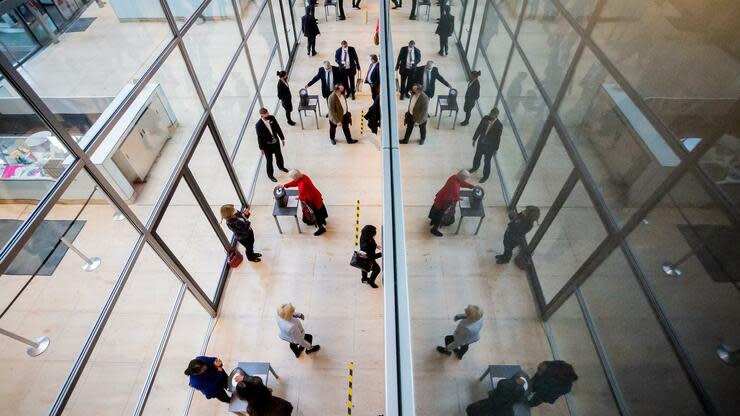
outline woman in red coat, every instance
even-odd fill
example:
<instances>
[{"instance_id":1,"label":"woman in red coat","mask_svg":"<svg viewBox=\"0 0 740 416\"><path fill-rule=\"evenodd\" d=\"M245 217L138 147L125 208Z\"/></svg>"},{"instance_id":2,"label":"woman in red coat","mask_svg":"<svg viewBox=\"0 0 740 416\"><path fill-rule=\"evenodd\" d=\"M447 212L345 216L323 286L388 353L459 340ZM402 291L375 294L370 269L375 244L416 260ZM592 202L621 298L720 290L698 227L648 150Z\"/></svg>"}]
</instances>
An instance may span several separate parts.
<instances>
[{"instance_id":1,"label":"woman in red coat","mask_svg":"<svg viewBox=\"0 0 740 416\"><path fill-rule=\"evenodd\" d=\"M470 173L466 170L461 170L455 175L450 176L445 184L437 193L432 207L429 214L429 218L432 226L431 233L438 237L444 236L438 229L446 212L450 209L454 209L456 204L460 197L461 188L475 188L475 186L465 181L470 177Z\"/></svg>"},{"instance_id":2,"label":"woman in red coat","mask_svg":"<svg viewBox=\"0 0 740 416\"><path fill-rule=\"evenodd\" d=\"M322 196L309 177L303 174L295 168L289 172L289 176L294 180L283 185L284 188L298 187L298 198L303 204L303 219L307 224L311 224L315 223L318 229L313 235L318 236L326 232L325 226L328 215ZM310 221L312 216L314 221Z\"/></svg>"}]
</instances>

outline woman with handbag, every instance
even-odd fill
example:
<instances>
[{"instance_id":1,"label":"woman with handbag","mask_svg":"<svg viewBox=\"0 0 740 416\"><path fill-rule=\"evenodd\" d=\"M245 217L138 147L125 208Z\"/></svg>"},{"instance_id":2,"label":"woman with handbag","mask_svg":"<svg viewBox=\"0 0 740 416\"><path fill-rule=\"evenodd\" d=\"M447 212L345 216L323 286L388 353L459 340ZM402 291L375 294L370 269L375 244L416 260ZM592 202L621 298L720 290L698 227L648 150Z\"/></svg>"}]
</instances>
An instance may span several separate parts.
<instances>
[{"instance_id":1,"label":"woman with handbag","mask_svg":"<svg viewBox=\"0 0 740 416\"><path fill-rule=\"evenodd\" d=\"M322 195L314 185L310 178L296 169L292 169L288 174L292 181L283 185L284 188L298 187L298 200L302 201L303 213L303 221L310 225L314 224L319 228L313 235L319 236L326 232L326 218L328 218L328 214L324 204Z\"/></svg>"},{"instance_id":2,"label":"woman with handbag","mask_svg":"<svg viewBox=\"0 0 740 416\"><path fill-rule=\"evenodd\" d=\"M465 181L470 177L470 173L466 170L460 170L457 174L450 176L445 184L437 193L432 207L429 213L430 224L432 227L430 231L434 235L441 238L443 235L439 230L445 216L449 215L449 211L454 212L455 207L460 197L461 188L467 188L472 189L477 187Z\"/></svg>"},{"instance_id":3,"label":"woman with handbag","mask_svg":"<svg viewBox=\"0 0 740 416\"><path fill-rule=\"evenodd\" d=\"M220 209L222 220L226 220L226 225L233 233L238 242L242 244L245 248L247 259L252 262L261 262L261 253L254 252L254 241L255 243L254 233L249 220L250 212L247 206L241 211L236 210L233 204L225 204Z\"/></svg>"},{"instance_id":4,"label":"woman with handbag","mask_svg":"<svg viewBox=\"0 0 740 416\"><path fill-rule=\"evenodd\" d=\"M362 270L362 277L361 282L366 283L373 288L379 288L374 282L382 270L375 260L382 257L382 253L376 253L376 250L380 248L374 238L377 232L375 226L371 225L367 225L362 228L359 243L360 249L367 257L367 261L371 263L370 271L370 275L368 278L368 271Z\"/></svg>"},{"instance_id":5,"label":"woman with handbag","mask_svg":"<svg viewBox=\"0 0 740 416\"><path fill-rule=\"evenodd\" d=\"M540 214L539 208L535 206L526 206L524 210L518 213L508 224L503 239L504 253L496 256L496 264L505 264L509 262L516 247L520 247L520 256L522 253L522 248L526 247L525 235L533 228L535 222L539 220Z\"/></svg>"}]
</instances>

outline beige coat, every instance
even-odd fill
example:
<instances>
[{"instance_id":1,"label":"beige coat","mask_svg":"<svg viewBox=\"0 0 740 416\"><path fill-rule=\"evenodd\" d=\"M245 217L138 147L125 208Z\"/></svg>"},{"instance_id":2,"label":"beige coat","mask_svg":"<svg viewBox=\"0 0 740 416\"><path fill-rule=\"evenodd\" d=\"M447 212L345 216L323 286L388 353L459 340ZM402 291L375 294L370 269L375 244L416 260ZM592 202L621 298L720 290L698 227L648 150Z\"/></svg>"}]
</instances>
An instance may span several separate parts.
<instances>
[{"instance_id":1,"label":"beige coat","mask_svg":"<svg viewBox=\"0 0 740 416\"><path fill-rule=\"evenodd\" d=\"M414 107L412 110L412 114L415 124L422 124L426 122L428 117L429 101L429 97L424 93L420 91L419 94L420 94ZM408 113L408 106L407 111Z\"/></svg>"},{"instance_id":2,"label":"beige coat","mask_svg":"<svg viewBox=\"0 0 740 416\"><path fill-rule=\"evenodd\" d=\"M344 116L344 110L342 106L341 99L334 91L328 98L329 115L329 119L332 123L337 124L342 123ZM349 106L348 111L349 113Z\"/></svg>"}]
</instances>

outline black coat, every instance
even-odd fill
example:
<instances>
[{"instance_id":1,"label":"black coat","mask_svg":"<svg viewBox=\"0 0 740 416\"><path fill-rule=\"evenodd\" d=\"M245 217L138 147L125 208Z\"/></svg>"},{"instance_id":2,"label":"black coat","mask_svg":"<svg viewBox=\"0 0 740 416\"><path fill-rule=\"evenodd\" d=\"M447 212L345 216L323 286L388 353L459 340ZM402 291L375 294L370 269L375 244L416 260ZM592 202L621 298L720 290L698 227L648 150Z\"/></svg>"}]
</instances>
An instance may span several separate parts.
<instances>
[{"instance_id":1,"label":"black coat","mask_svg":"<svg viewBox=\"0 0 740 416\"><path fill-rule=\"evenodd\" d=\"M469 83L468 87L466 91L463 109L466 112L471 111L474 107L476 102L480 96L480 83L477 78Z\"/></svg>"},{"instance_id":2,"label":"black coat","mask_svg":"<svg viewBox=\"0 0 740 416\"><path fill-rule=\"evenodd\" d=\"M329 97L333 91L333 85L327 85L326 78L326 71L324 67L320 67L316 76L310 80L307 85L309 87L315 83L320 80L322 89L322 96L325 98ZM346 77L343 77L340 68L332 65L332 72L333 82L335 85L340 83L345 86L345 91L348 87Z\"/></svg>"},{"instance_id":3,"label":"black coat","mask_svg":"<svg viewBox=\"0 0 740 416\"><path fill-rule=\"evenodd\" d=\"M302 29L304 36L309 37L319 35L320 33L319 27L317 23L317 18L316 20L313 16L305 15L301 18Z\"/></svg>"},{"instance_id":4,"label":"black coat","mask_svg":"<svg viewBox=\"0 0 740 416\"><path fill-rule=\"evenodd\" d=\"M435 66L431 71L430 79L426 88L424 92L430 99L434 97L436 88L436 81L439 80L443 84L449 88L451 87L449 83L440 75L438 70ZM426 70L426 65L417 67L414 76L414 83L417 83L423 86L424 74Z\"/></svg>"},{"instance_id":5,"label":"black coat","mask_svg":"<svg viewBox=\"0 0 740 416\"><path fill-rule=\"evenodd\" d=\"M354 47L348 45L348 53L347 51L350 66L349 70L354 73L360 66L358 56ZM335 61L338 67L343 70L346 69L342 65L341 59L342 57L342 49L340 46L335 52Z\"/></svg>"},{"instance_id":6,"label":"black coat","mask_svg":"<svg viewBox=\"0 0 740 416\"><path fill-rule=\"evenodd\" d=\"M514 416L513 406L518 402L522 402L525 396L525 392L522 386L519 386L511 377L498 382L495 390L489 392L489 397L469 405L466 409L467 416Z\"/></svg>"},{"instance_id":7,"label":"black coat","mask_svg":"<svg viewBox=\"0 0 740 416\"><path fill-rule=\"evenodd\" d=\"M443 37L447 37L451 36L454 32L454 16L448 14L441 17L438 24L435 34L437 34Z\"/></svg>"},{"instance_id":8,"label":"black coat","mask_svg":"<svg viewBox=\"0 0 740 416\"><path fill-rule=\"evenodd\" d=\"M359 243L360 249L361 251L365 252L370 259L374 260L382 257L382 253L376 253L377 248L377 244L373 238L369 238L365 239L361 239Z\"/></svg>"},{"instance_id":9,"label":"black coat","mask_svg":"<svg viewBox=\"0 0 740 416\"><path fill-rule=\"evenodd\" d=\"M371 130L371 131L375 132L380 125L380 111L379 96L376 96L364 117L368 122L368 126Z\"/></svg>"},{"instance_id":10,"label":"black coat","mask_svg":"<svg viewBox=\"0 0 740 416\"><path fill-rule=\"evenodd\" d=\"M255 124L258 141L258 145L261 150L270 149L273 145L270 144L273 136L261 118ZM272 131L276 138L280 140L285 140L284 135L277 121L274 116L270 115L268 118ZM277 144L279 149L279 141Z\"/></svg>"},{"instance_id":11,"label":"black coat","mask_svg":"<svg viewBox=\"0 0 740 416\"><path fill-rule=\"evenodd\" d=\"M406 72L406 61L408 54L408 46L405 46L400 49L395 69L401 72ZM414 59L415 63L411 69L413 73L413 71L417 67L421 60L421 54L420 50L416 47L414 47Z\"/></svg>"},{"instance_id":12,"label":"black coat","mask_svg":"<svg viewBox=\"0 0 740 416\"><path fill-rule=\"evenodd\" d=\"M254 234L250 222L244 214L240 211L235 213L235 217L230 219L226 220L227 227L232 231L237 240L254 240Z\"/></svg>"},{"instance_id":13,"label":"black coat","mask_svg":"<svg viewBox=\"0 0 740 416\"><path fill-rule=\"evenodd\" d=\"M372 85L379 85L380 83L380 64L381 63L377 62L373 71L373 73L369 72L372 65L368 66L367 70L368 72L365 77L365 81L363 81Z\"/></svg>"},{"instance_id":14,"label":"black coat","mask_svg":"<svg viewBox=\"0 0 740 416\"><path fill-rule=\"evenodd\" d=\"M277 85L277 96L281 101L284 109L288 112L292 111L292 95L289 87L286 83L279 79Z\"/></svg>"},{"instance_id":15,"label":"black coat","mask_svg":"<svg viewBox=\"0 0 740 416\"><path fill-rule=\"evenodd\" d=\"M498 151L503 127L501 122L497 119L493 122L493 126L489 131L488 126L491 119L489 116L485 116L481 121L475 131L473 138L474 141L478 139L478 146L481 146L485 153L494 153Z\"/></svg>"}]
</instances>

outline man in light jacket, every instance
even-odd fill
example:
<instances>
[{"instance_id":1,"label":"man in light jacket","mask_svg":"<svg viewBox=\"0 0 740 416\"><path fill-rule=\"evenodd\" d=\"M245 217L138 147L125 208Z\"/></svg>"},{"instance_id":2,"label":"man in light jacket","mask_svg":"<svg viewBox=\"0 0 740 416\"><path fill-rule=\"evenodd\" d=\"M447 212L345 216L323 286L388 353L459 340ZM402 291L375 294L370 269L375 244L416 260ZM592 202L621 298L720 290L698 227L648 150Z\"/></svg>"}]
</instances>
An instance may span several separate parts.
<instances>
[{"instance_id":1,"label":"man in light jacket","mask_svg":"<svg viewBox=\"0 0 740 416\"><path fill-rule=\"evenodd\" d=\"M332 144L336 145L335 135L337 126L341 125L343 132L348 144L352 144L357 142L357 140L352 140L351 133L349 126L352 122L346 98L344 95L345 87L341 84L339 84L334 87L334 93L331 94L328 99L330 130L330 139Z\"/></svg>"},{"instance_id":2,"label":"man in light jacket","mask_svg":"<svg viewBox=\"0 0 740 416\"><path fill-rule=\"evenodd\" d=\"M460 361L463 356L468 350L470 344L479 341L483 322L482 320L483 312L477 305L468 305L465 309L465 313L456 315L454 318L455 321L460 321L455 330L453 335L445 336L445 347L437 346L437 351L446 355L450 355L453 351Z\"/></svg>"},{"instance_id":3,"label":"man in light jacket","mask_svg":"<svg viewBox=\"0 0 740 416\"><path fill-rule=\"evenodd\" d=\"M409 105L404 118L404 123L406 126L406 131L403 139L399 142L403 144L407 144L412 133L414 126L418 124L421 138L420 141L420 145L423 145L426 137L426 125L428 116L429 98L422 90L421 85L417 84L414 84L411 89L412 95L409 101Z\"/></svg>"},{"instance_id":4,"label":"man in light jacket","mask_svg":"<svg viewBox=\"0 0 740 416\"><path fill-rule=\"evenodd\" d=\"M292 304L288 303L280 306L277 313L277 322L279 330L279 337L285 341L290 342L290 347L297 359L305 349L306 353L310 354L319 350L321 345L312 345L312 334L306 334L300 320L304 320L305 316L301 313L296 313L295 308Z\"/></svg>"}]
</instances>

